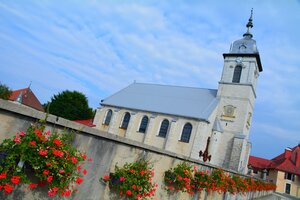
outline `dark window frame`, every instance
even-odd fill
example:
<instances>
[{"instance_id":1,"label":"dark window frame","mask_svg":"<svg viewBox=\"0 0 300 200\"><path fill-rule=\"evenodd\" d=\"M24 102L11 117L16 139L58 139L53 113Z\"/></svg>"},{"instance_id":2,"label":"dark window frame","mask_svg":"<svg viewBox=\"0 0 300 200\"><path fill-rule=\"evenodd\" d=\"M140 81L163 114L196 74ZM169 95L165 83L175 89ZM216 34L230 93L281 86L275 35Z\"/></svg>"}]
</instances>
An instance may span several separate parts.
<instances>
[{"instance_id":1,"label":"dark window frame","mask_svg":"<svg viewBox=\"0 0 300 200\"><path fill-rule=\"evenodd\" d=\"M130 121L131 116L129 112L126 112L123 117L122 123L120 127L120 128L125 129L129 128L128 127L128 125Z\"/></svg>"},{"instance_id":2,"label":"dark window frame","mask_svg":"<svg viewBox=\"0 0 300 200\"><path fill-rule=\"evenodd\" d=\"M285 188L285 192L286 194L290 194L291 190L291 186L292 187L290 183L286 183Z\"/></svg>"},{"instance_id":3,"label":"dark window frame","mask_svg":"<svg viewBox=\"0 0 300 200\"><path fill-rule=\"evenodd\" d=\"M242 66L238 65L237 65L234 70L232 81L234 83L240 83L241 76L242 72Z\"/></svg>"},{"instance_id":4,"label":"dark window frame","mask_svg":"<svg viewBox=\"0 0 300 200\"><path fill-rule=\"evenodd\" d=\"M109 125L112 117L112 110L110 109L108 110L107 110L104 122L103 124L105 125Z\"/></svg>"},{"instance_id":5,"label":"dark window frame","mask_svg":"<svg viewBox=\"0 0 300 200\"><path fill-rule=\"evenodd\" d=\"M189 123L189 122L185 124L182 130L182 132L180 140L182 142L190 143L189 142L192 131L193 127L191 123Z\"/></svg>"},{"instance_id":6,"label":"dark window frame","mask_svg":"<svg viewBox=\"0 0 300 200\"><path fill-rule=\"evenodd\" d=\"M138 132L142 133L146 133L147 128L149 121L149 120L148 116L143 116L143 118L141 120Z\"/></svg>"},{"instance_id":7,"label":"dark window frame","mask_svg":"<svg viewBox=\"0 0 300 200\"><path fill-rule=\"evenodd\" d=\"M165 119L164 119L161 124L160 129L158 135L160 137L166 138L166 136L168 132L170 123L169 120Z\"/></svg>"}]
</instances>

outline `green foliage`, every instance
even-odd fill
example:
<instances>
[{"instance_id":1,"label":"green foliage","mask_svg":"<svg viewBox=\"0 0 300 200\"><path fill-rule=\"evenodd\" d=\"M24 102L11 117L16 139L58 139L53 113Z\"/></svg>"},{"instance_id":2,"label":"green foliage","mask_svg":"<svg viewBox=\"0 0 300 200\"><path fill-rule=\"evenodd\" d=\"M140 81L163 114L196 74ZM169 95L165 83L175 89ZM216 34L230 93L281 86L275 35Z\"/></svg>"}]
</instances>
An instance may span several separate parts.
<instances>
[{"instance_id":1,"label":"green foliage","mask_svg":"<svg viewBox=\"0 0 300 200\"><path fill-rule=\"evenodd\" d=\"M245 179L237 175L232 175L222 169L214 169L211 173L207 170L208 171L198 171L196 166L194 166L194 170L188 163L180 163L174 168L166 171L164 177L165 189L169 192L186 192L192 195L196 192L204 190L207 192L214 191L221 193L228 192L232 194L249 192L250 191L262 191L275 190L276 186L275 184L262 181L256 180L249 178Z\"/></svg>"},{"instance_id":2,"label":"green foliage","mask_svg":"<svg viewBox=\"0 0 300 200\"><path fill-rule=\"evenodd\" d=\"M88 103L87 97L83 94L77 91L71 91L67 90L60 93L59 93L51 98L51 99L52 100L45 105L44 106L47 111L48 109L50 114L52 114L71 120L89 119L93 117L94 114L92 108L89 108Z\"/></svg>"},{"instance_id":3,"label":"green foliage","mask_svg":"<svg viewBox=\"0 0 300 200\"><path fill-rule=\"evenodd\" d=\"M110 174L110 176L104 176L100 179L109 184L111 190L115 191L117 195L121 196L125 196L129 199L145 199L149 198L154 195L157 185L152 183L152 178L154 175L154 171L149 165L148 161L141 159L131 163L127 163L122 167L115 166L115 172Z\"/></svg>"},{"instance_id":4,"label":"green foliage","mask_svg":"<svg viewBox=\"0 0 300 200\"><path fill-rule=\"evenodd\" d=\"M168 187L164 188L169 192L178 191L187 192L190 194L194 194L193 189L194 189L193 180L193 171L192 166L185 162L183 162L179 164L174 168L171 168L171 169L165 172L164 178L164 182Z\"/></svg>"},{"instance_id":5,"label":"green foliage","mask_svg":"<svg viewBox=\"0 0 300 200\"><path fill-rule=\"evenodd\" d=\"M12 91L9 87L4 84L1 84L0 82L0 98L5 99L5 100L9 99L10 95L11 95Z\"/></svg>"},{"instance_id":6,"label":"green foliage","mask_svg":"<svg viewBox=\"0 0 300 200\"><path fill-rule=\"evenodd\" d=\"M31 189L40 186L47 185L49 190L48 193L49 196L54 196L59 193L62 196L69 196L75 188L72 188L75 183L80 184L83 180L81 176L86 174L87 170L81 170L79 164L82 161L86 159L86 155L81 153L69 143L70 137L65 134L51 133L48 131L44 132L45 126L39 124L31 126L26 132L19 131L13 139L5 139L0 146L0 152L5 153L6 157L0 162L0 187L0 192L2 188L5 193L10 193L18 183L28 184ZM39 181L35 183L31 182L25 171L23 166L18 165L19 161L24 162L27 167L32 168L34 175Z\"/></svg>"}]
</instances>

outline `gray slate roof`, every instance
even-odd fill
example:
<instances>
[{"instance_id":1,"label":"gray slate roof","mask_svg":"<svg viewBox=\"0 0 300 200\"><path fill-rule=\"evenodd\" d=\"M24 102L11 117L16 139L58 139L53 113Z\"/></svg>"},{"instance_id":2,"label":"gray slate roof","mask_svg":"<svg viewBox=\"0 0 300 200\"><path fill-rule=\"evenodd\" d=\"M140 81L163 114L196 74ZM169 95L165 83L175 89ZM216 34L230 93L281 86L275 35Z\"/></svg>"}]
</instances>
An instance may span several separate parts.
<instances>
[{"instance_id":1,"label":"gray slate roof","mask_svg":"<svg viewBox=\"0 0 300 200\"><path fill-rule=\"evenodd\" d=\"M152 84L134 83L114 94L107 98L102 101L101 105L105 106L105 105L117 107L126 108L145 111L159 113L168 114L172 115L198 119L208 121L208 118L218 103L218 99L216 98L217 90L211 89L194 88L190 87L173 86Z\"/></svg>"}]
</instances>

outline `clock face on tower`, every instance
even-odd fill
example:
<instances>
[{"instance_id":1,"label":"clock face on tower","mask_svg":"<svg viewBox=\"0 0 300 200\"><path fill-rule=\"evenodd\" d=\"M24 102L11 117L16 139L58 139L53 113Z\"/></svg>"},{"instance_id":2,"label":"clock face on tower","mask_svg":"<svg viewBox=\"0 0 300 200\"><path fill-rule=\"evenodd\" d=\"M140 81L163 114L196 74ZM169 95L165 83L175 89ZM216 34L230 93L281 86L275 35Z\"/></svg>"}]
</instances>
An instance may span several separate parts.
<instances>
[{"instance_id":1,"label":"clock face on tower","mask_svg":"<svg viewBox=\"0 0 300 200\"><path fill-rule=\"evenodd\" d=\"M224 106L224 117L230 117L234 118L235 116L235 109L237 108L231 105L226 105L228 106Z\"/></svg>"},{"instance_id":2,"label":"clock face on tower","mask_svg":"<svg viewBox=\"0 0 300 200\"><path fill-rule=\"evenodd\" d=\"M243 61L242 57L238 57L234 60L238 63L241 63Z\"/></svg>"}]
</instances>

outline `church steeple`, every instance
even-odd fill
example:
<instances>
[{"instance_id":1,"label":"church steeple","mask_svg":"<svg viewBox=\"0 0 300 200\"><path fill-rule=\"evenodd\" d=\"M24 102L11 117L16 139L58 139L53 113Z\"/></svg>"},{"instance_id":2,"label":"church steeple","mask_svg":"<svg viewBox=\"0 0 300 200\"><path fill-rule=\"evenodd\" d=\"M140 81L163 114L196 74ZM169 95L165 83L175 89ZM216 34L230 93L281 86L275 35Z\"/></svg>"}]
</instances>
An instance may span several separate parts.
<instances>
[{"instance_id":1,"label":"church steeple","mask_svg":"<svg viewBox=\"0 0 300 200\"><path fill-rule=\"evenodd\" d=\"M252 38L253 36L250 31L251 28L253 28L253 24L252 20L253 22L252 16L253 18L253 7L251 10L251 14L247 24L246 26L247 28L247 32L243 34L243 37L248 37Z\"/></svg>"}]
</instances>

